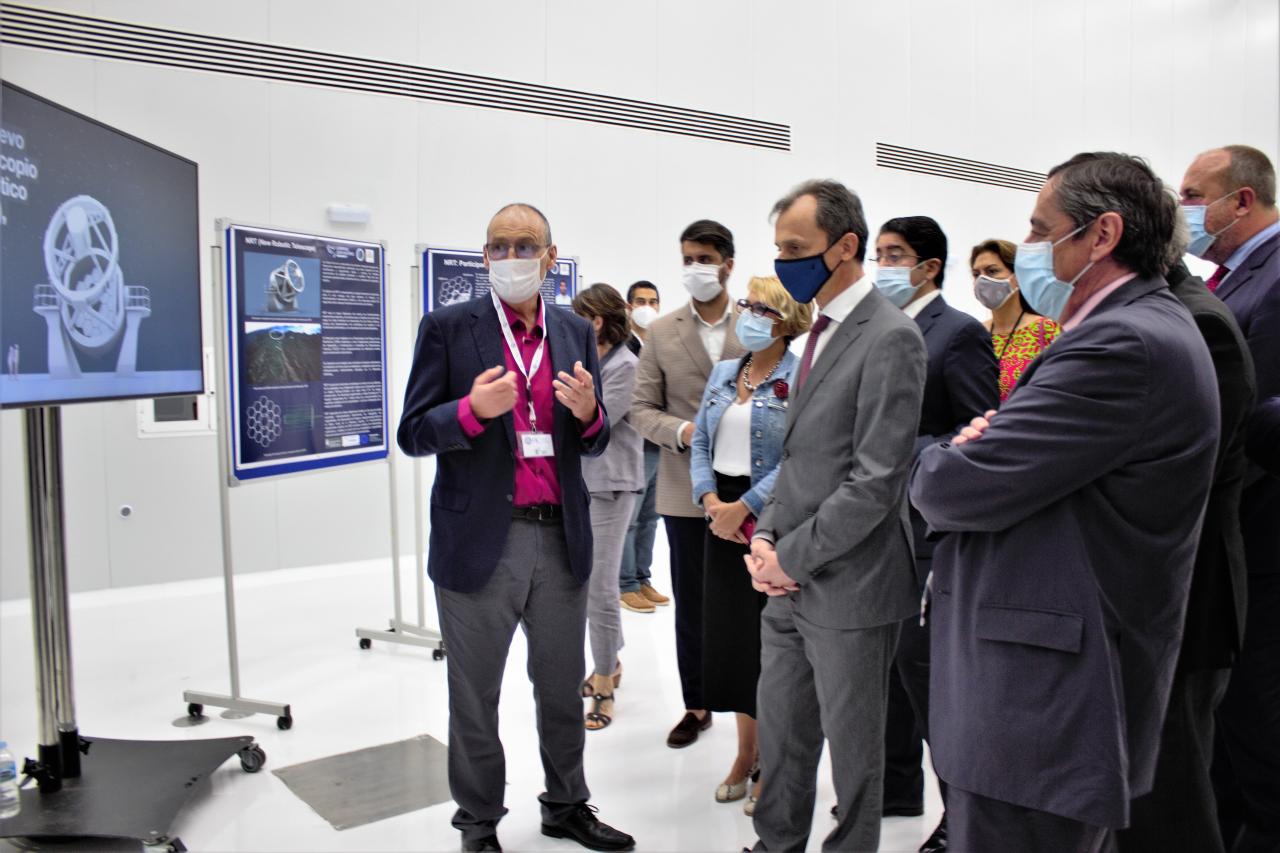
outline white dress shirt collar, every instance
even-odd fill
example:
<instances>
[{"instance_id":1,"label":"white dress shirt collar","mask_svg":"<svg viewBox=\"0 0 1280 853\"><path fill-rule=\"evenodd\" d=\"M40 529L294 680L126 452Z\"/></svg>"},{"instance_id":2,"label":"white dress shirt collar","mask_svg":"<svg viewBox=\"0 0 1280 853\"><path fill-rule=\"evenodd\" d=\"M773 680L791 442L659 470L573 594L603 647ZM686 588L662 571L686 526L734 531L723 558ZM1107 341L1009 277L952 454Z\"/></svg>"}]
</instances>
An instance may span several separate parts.
<instances>
[{"instance_id":1,"label":"white dress shirt collar","mask_svg":"<svg viewBox=\"0 0 1280 853\"><path fill-rule=\"evenodd\" d=\"M942 295L940 289L936 289L904 307L903 310L907 317L914 319L918 317L928 305L934 301Z\"/></svg>"}]
</instances>

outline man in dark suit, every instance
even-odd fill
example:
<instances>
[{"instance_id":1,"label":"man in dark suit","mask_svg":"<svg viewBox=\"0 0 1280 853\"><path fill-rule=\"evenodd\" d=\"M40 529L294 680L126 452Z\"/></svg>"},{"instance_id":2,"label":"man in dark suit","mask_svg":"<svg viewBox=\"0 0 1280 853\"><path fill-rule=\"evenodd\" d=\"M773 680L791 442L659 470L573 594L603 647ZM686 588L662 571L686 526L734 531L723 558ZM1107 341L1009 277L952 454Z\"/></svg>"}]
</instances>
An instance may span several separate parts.
<instances>
[{"instance_id":1,"label":"man in dark suit","mask_svg":"<svg viewBox=\"0 0 1280 853\"><path fill-rule=\"evenodd\" d=\"M1220 822L1227 849L1240 853L1280 850L1280 619L1280 491L1280 455L1267 437L1280 433L1280 407L1273 402L1280 396L1280 214L1277 210L1275 170L1265 154L1247 146L1232 145L1200 154L1187 170L1180 190L1192 231L1191 251L1220 265L1207 284L1234 314L1248 344L1256 371L1257 401L1246 426L1245 452L1249 460L1241 502L1241 518L1248 573L1248 609L1243 646L1218 713L1219 748L1214 755L1214 774Z\"/></svg>"},{"instance_id":2,"label":"man in dark suit","mask_svg":"<svg viewBox=\"0 0 1280 853\"><path fill-rule=\"evenodd\" d=\"M941 292L947 257L947 238L936 221L923 215L891 219L883 225L876 241L878 284L884 294L918 324L926 345L928 361L921 417L915 447L916 456L926 446L950 437L971 421L999 405L998 364L989 332L975 318L948 305ZM890 673L889 698L886 733L884 814L922 815L923 811L922 739L928 740L929 632L915 615L902 622L895 670ZM911 510L917 579L922 590L931 570L934 545L927 537L925 523L913 506ZM921 853L934 853L947 848L945 816L920 849ZM946 785L940 785L944 801Z\"/></svg>"},{"instance_id":3,"label":"man in dark suit","mask_svg":"<svg viewBox=\"0 0 1280 853\"><path fill-rule=\"evenodd\" d=\"M544 835L573 839L593 850L630 850L634 840L595 819L583 773L584 733L579 689L582 679L587 579L592 565L592 535L580 459L604 451L610 430L600 399L594 329L570 312L547 309L538 292L557 256L547 220L534 206L516 204L502 208L489 223L484 257L493 290L489 295L426 315L421 322L398 434L399 447L409 456L437 455L437 474L432 493L428 571L436 587L440 624L448 647L450 791L458 805L452 824L462 832L462 850L500 850L495 827L504 814L505 760L498 730L498 702L508 649L517 624L526 633L547 791L540 796Z\"/></svg>"},{"instance_id":4,"label":"man in dark suit","mask_svg":"<svg viewBox=\"0 0 1280 853\"><path fill-rule=\"evenodd\" d=\"M951 441L924 449L912 474L911 499L933 531L947 533L934 554L930 743L938 775L947 782L951 849L968 853L998 850L1091 851L1106 849L1111 831L1128 824L1130 801L1151 789L1160 732L1177 658L1195 551L1210 485L1219 432L1218 400L1211 357L1186 308L1170 293L1162 275L1177 213L1176 202L1144 162L1122 154L1082 154L1051 170L1031 216L1031 231L1015 262L1020 288L1039 313L1064 322L1064 334L1030 366L1000 411L978 419Z\"/></svg>"},{"instance_id":5,"label":"man in dark suit","mask_svg":"<svg viewBox=\"0 0 1280 853\"><path fill-rule=\"evenodd\" d=\"M1247 344L1230 310L1210 293L1201 278L1190 274L1180 258L1188 242L1183 232L1174 242L1167 279L1172 293L1188 308L1211 353L1218 385L1221 434L1214 465L1214 477L1195 560L1181 648L1160 743L1153 791L1133 801L1130 827L1117 834L1119 853L1158 853L1182 849L1208 853L1222 853L1224 847L1218 823L1210 770L1214 744L1214 713L1226 689L1232 665L1241 648L1245 625L1246 591L1245 553L1239 518L1241 494L1247 463L1244 451L1245 428L1255 395L1254 371Z\"/></svg>"}]
</instances>

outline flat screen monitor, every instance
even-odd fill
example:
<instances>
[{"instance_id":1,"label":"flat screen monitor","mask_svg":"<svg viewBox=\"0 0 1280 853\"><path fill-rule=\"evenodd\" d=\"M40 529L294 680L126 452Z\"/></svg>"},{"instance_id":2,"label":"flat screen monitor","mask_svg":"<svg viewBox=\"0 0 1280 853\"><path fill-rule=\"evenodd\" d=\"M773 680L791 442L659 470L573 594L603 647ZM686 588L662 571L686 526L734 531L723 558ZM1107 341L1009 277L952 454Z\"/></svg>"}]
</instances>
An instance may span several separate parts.
<instances>
[{"instance_id":1,"label":"flat screen monitor","mask_svg":"<svg viewBox=\"0 0 1280 853\"><path fill-rule=\"evenodd\" d=\"M0 407L15 407L202 393L203 387L198 226L197 164L6 82L0 92Z\"/></svg>"}]
</instances>

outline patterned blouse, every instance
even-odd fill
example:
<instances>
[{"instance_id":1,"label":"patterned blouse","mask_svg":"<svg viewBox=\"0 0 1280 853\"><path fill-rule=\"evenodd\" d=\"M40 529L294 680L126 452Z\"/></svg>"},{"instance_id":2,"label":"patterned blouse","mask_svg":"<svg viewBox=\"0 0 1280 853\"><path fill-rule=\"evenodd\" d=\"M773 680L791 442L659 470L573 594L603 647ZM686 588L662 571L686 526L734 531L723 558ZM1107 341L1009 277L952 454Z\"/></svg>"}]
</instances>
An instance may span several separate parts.
<instances>
[{"instance_id":1,"label":"patterned blouse","mask_svg":"<svg viewBox=\"0 0 1280 853\"><path fill-rule=\"evenodd\" d=\"M1025 369L1060 333L1060 326L1052 320L1041 317L1025 327L1016 331L1011 335L992 334L993 347L1000 361L999 384L1000 399L1002 403L1007 399Z\"/></svg>"}]
</instances>

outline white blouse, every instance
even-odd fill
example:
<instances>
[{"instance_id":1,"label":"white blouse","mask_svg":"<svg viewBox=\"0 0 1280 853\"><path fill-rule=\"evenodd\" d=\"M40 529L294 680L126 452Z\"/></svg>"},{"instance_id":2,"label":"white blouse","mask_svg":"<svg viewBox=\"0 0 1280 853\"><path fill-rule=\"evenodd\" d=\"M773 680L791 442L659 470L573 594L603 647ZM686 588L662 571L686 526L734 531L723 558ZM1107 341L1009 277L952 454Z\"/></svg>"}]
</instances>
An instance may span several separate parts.
<instances>
[{"instance_id":1,"label":"white blouse","mask_svg":"<svg viewBox=\"0 0 1280 853\"><path fill-rule=\"evenodd\" d=\"M712 456L714 470L720 474L733 477L751 476L751 454L750 439L752 400L750 396L745 403L736 403L727 407L717 426Z\"/></svg>"}]
</instances>

